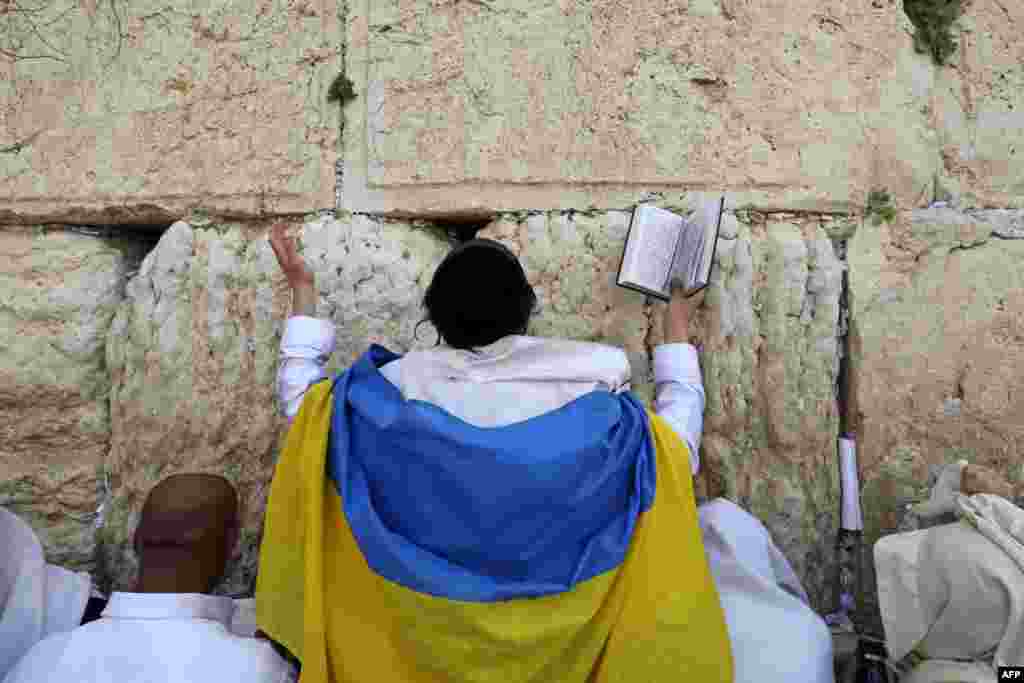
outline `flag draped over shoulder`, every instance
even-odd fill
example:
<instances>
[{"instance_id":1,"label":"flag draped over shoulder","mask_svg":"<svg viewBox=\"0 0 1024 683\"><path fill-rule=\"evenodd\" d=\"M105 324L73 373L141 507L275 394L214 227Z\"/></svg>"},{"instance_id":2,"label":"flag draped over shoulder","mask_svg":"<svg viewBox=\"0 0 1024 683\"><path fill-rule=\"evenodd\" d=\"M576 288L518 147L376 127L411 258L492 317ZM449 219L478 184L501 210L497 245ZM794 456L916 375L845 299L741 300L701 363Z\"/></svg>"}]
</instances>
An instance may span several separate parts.
<instances>
[{"instance_id":1,"label":"flag draped over shoulder","mask_svg":"<svg viewBox=\"0 0 1024 683\"><path fill-rule=\"evenodd\" d=\"M338 379L311 387L290 430L276 470L267 507L256 598L258 626L301 660L303 683L385 681L699 681L709 683L732 681L732 663L725 621L701 542L686 445L657 415L649 414L632 395L593 391L555 411L507 427L476 428L431 404L406 400L377 369L397 356L375 345Z\"/></svg>"}]
</instances>

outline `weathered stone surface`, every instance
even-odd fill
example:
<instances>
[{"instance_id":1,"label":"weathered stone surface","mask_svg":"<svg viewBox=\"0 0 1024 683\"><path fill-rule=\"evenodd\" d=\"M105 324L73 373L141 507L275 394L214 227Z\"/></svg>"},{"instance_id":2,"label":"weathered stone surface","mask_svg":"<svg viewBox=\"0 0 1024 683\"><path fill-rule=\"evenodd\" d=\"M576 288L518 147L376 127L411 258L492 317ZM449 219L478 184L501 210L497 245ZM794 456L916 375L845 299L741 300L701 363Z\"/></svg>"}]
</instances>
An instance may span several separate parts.
<instances>
[{"instance_id":1,"label":"weathered stone surface","mask_svg":"<svg viewBox=\"0 0 1024 683\"><path fill-rule=\"evenodd\" d=\"M959 50L953 55L951 67L936 71L929 109L930 124L938 131L942 163L941 184L946 191L966 204L987 207L997 206L1024 208L1024 43L1019 39L1024 26L1024 3L996 0L992 2L972 2L958 23Z\"/></svg>"},{"instance_id":2,"label":"weathered stone surface","mask_svg":"<svg viewBox=\"0 0 1024 683\"><path fill-rule=\"evenodd\" d=\"M509 216L493 222L477 235L502 242L518 255L537 294L541 311L531 319L528 334L600 342L623 348L629 357L633 372L632 390L648 403L653 397L649 350L646 346L649 309L643 295L615 285L630 215L628 211L532 213L521 218Z\"/></svg>"},{"instance_id":3,"label":"weathered stone surface","mask_svg":"<svg viewBox=\"0 0 1024 683\"><path fill-rule=\"evenodd\" d=\"M91 568L93 523L99 501L100 473L110 436L108 401L110 385L103 354L107 331L123 292L123 282L134 257L130 245L65 231L36 228L0 228L0 504L23 517L40 536L49 561L78 569Z\"/></svg>"},{"instance_id":4,"label":"weathered stone surface","mask_svg":"<svg viewBox=\"0 0 1024 683\"><path fill-rule=\"evenodd\" d=\"M710 496L725 496L738 501L764 521L804 581L816 606L825 607L837 508L835 441L838 426L833 389L837 367L836 330L842 270L825 229L827 218L786 216L751 225L729 214L722 219L726 236L719 244L705 307L695 324L694 337L704 339L702 362L707 401L698 490ZM628 219L628 212L540 212L519 218L510 215L492 223L478 235L499 240L519 254L540 298L543 312L531 322L530 333L600 341L625 348L633 364L633 389L648 404L654 398L649 354L662 340L663 304L646 304L642 295L614 286Z\"/></svg>"},{"instance_id":5,"label":"weathered stone surface","mask_svg":"<svg viewBox=\"0 0 1024 683\"><path fill-rule=\"evenodd\" d=\"M113 324L106 353L112 382L112 442L108 463L113 491L101 533L102 579L115 587L129 587L137 565L129 541L147 492L163 477L182 471L218 473L229 478L238 489L244 510L243 538L222 591L229 593L245 592L253 587L263 512L283 423L275 407L274 391L281 327L290 305L289 294L262 228L228 225L192 226L181 221L170 228L127 287L126 299ZM447 247L433 232L356 216L346 222L323 218L304 225L300 235L305 257L315 272L322 295L318 314L332 319L338 324L338 349L331 367L338 370L376 341L402 353L413 345L413 326L422 317L420 304L428 279ZM434 343L428 325L419 331L423 346Z\"/></svg>"},{"instance_id":6,"label":"weathered stone surface","mask_svg":"<svg viewBox=\"0 0 1024 683\"><path fill-rule=\"evenodd\" d=\"M285 5L271 0L215 0L184 5L166 0L109 3L45 0L0 10L0 222L166 223L197 208L228 215L302 212L334 206L336 150L340 125L338 105L326 102L327 88L340 71L344 0L306 0Z\"/></svg>"},{"instance_id":7,"label":"weathered stone surface","mask_svg":"<svg viewBox=\"0 0 1024 683\"><path fill-rule=\"evenodd\" d=\"M825 231L826 218L777 215L751 223L739 222L736 239L719 241L711 283L692 335L703 342L702 365L706 399L698 490L708 496L724 496L738 502L764 522L802 580L816 608L827 608L827 592L838 506L835 442L838 426L833 387L837 369L836 330L842 266ZM658 305L652 317L651 344L660 343L664 307Z\"/></svg>"},{"instance_id":8,"label":"weathered stone surface","mask_svg":"<svg viewBox=\"0 0 1024 683\"><path fill-rule=\"evenodd\" d=\"M896 3L868 5L829 0L680 3L673 0L617 0L601 3L502 2L434 2L430 0L366 0L352 3L348 50L349 70L363 98L346 108L343 207L353 210L405 213L467 213L491 210L566 208L621 208L636 200L642 190L729 189L737 206L750 202L762 207L835 210L862 204L869 187L884 183L900 205L916 205L939 169L938 139L925 114L934 67L912 48L911 25Z\"/></svg>"},{"instance_id":9,"label":"weathered stone surface","mask_svg":"<svg viewBox=\"0 0 1024 683\"><path fill-rule=\"evenodd\" d=\"M965 495L971 495L982 493L997 495L1009 499L1014 499L1015 489L1006 479L1003 475L991 469L978 465L969 464L964 467L961 480L961 489Z\"/></svg>"},{"instance_id":10,"label":"weathered stone surface","mask_svg":"<svg viewBox=\"0 0 1024 683\"><path fill-rule=\"evenodd\" d=\"M128 542L146 493L158 480L177 471L208 471L227 475L237 486L245 506L245 533L231 576L222 588L227 592L245 591L251 584L264 505L282 423L277 417L273 396L280 328L288 308L288 294L262 229L227 226L196 227L180 222L167 231L130 284L109 336L108 363L112 381L112 443L108 463L113 491L101 533L104 576L115 586L129 586L136 562ZM431 275L451 245L431 226L353 216L340 221L324 217L305 224L300 235L302 253L315 272L321 295L318 314L336 322L339 347L329 367L339 371L375 340L399 352L432 346L437 338L429 324L421 326L417 340L413 328L425 316L420 302ZM539 297L540 311L531 321L529 334L600 341L624 347L634 366L634 391L645 400L653 398L647 340L649 311L642 295L614 286L629 216L626 212L554 213L504 216L478 234L500 240L519 254Z\"/></svg>"},{"instance_id":11,"label":"weathered stone surface","mask_svg":"<svg viewBox=\"0 0 1024 683\"><path fill-rule=\"evenodd\" d=\"M863 481L866 534L869 541L897 528L905 504L925 500L930 469L962 458L1000 473L1014 486L1024 481L1020 458L1024 441L1024 405L1019 394L1024 364L1024 241L997 239L995 230L1016 219L1005 212L959 212L949 209L932 209L901 213L895 224L875 226L868 222L860 226L849 246L852 365L855 399L855 420Z\"/></svg>"},{"instance_id":12,"label":"weathered stone surface","mask_svg":"<svg viewBox=\"0 0 1024 683\"><path fill-rule=\"evenodd\" d=\"M729 238L720 241L705 307L694 324L694 339L704 339L702 362L707 401L698 490L708 496L725 496L738 501L764 521L804 581L816 606L825 607L837 506L835 448L837 421L833 389L836 373L836 330L842 269L825 229L827 218L784 216L753 224L738 221L730 213L724 220ZM662 341L663 304L645 304L642 296L614 285L628 213L609 211L591 215L566 212L503 218L478 234L500 240L520 256L540 295L543 311L531 324L530 333L591 339L624 347L634 363L634 389L648 403L653 397L649 360L653 347Z\"/></svg>"},{"instance_id":13,"label":"weathered stone surface","mask_svg":"<svg viewBox=\"0 0 1024 683\"><path fill-rule=\"evenodd\" d=\"M282 421L275 417L273 387L279 329L287 307L287 295L262 232L228 226L196 228L180 222L171 228L131 284L107 346L113 383L112 501L102 539L114 585L128 583L134 563L127 540L145 493L159 479L177 470L225 473L238 486L246 506L246 538L225 591L244 591L252 582L261 517ZM705 337L704 372L708 397L701 490L740 501L765 521L820 605L823 600L835 506L834 432L835 331L840 268L820 220L783 220L751 225L729 217L731 239L721 241L706 315L697 323ZM540 312L530 321L529 334L600 341L624 347L633 365L633 389L647 403L653 398L649 352L660 340L661 304L646 304L642 295L614 286L629 214L614 211L507 214L478 233L498 240L518 253L539 296ZM399 351L432 345L436 338L428 324L414 340L414 326L423 316L420 300L434 269L449 248L436 231L412 224L354 216L345 220L319 219L302 227L302 252L315 271L322 295L318 313L338 323L339 347L330 367L340 369L375 340Z\"/></svg>"}]
</instances>

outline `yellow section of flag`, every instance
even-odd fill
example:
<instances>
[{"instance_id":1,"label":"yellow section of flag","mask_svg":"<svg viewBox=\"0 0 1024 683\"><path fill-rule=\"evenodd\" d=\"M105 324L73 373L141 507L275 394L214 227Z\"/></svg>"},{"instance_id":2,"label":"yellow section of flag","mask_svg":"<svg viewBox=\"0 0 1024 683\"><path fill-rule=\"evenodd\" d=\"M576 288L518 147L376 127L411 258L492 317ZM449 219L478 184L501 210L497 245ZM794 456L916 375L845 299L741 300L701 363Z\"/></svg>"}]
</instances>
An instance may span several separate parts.
<instances>
[{"instance_id":1,"label":"yellow section of flag","mask_svg":"<svg viewBox=\"0 0 1024 683\"><path fill-rule=\"evenodd\" d=\"M685 443L656 415L649 413L651 433L656 453L657 482L654 504L638 518L628 554L620 567L582 582L566 593L497 602L462 602L420 593L379 576L368 566L346 520L338 493L326 470L327 442L333 404L330 381L312 386L290 430L276 470L267 509L256 596L258 626L302 661L301 683L388 681L414 683L433 681L516 682L647 682L668 681L731 682L733 667L724 617L703 549Z\"/></svg>"}]
</instances>

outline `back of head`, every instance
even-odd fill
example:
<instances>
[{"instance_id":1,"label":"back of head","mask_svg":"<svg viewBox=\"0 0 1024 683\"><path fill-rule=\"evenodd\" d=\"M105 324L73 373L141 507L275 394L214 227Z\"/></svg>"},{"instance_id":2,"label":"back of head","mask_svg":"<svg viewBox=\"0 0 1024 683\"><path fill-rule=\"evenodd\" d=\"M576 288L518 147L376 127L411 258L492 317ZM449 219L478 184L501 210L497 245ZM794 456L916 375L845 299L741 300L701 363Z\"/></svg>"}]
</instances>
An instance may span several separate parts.
<instances>
[{"instance_id":1,"label":"back of head","mask_svg":"<svg viewBox=\"0 0 1024 683\"><path fill-rule=\"evenodd\" d=\"M511 334L524 334L531 314L536 304L536 296L517 257L505 246L495 241L486 239L472 239L458 246L439 265L427 290L424 301L428 317L447 344L454 348L467 349L485 346Z\"/></svg>"},{"instance_id":2,"label":"back of head","mask_svg":"<svg viewBox=\"0 0 1024 683\"><path fill-rule=\"evenodd\" d=\"M237 494L229 481L220 476L204 474L177 474L164 479L152 489L147 497L135 535L135 546L140 559L140 590L144 592L208 592L223 572L238 533L239 515ZM187 590L168 590L167 583L176 576L190 584Z\"/></svg>"}]
</instances>

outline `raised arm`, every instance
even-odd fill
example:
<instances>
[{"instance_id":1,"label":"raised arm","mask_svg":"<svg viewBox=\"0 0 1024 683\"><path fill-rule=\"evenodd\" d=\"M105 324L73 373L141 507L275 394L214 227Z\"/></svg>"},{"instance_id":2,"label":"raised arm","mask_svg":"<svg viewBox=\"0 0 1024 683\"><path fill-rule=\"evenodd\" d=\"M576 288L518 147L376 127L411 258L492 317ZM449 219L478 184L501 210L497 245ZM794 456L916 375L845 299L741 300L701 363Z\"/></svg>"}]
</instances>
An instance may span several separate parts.
<instances>
[{"instance_id":1,"label":"raised arm","mask_svg":"<svg viewBox=\"0 0 1024 683\"><path fill-rule=\"evenodd\" d=\"M694 475L699 471L699 449L702 431L702 421L705 398L697 349L689 343L690 321L695 310L703 301L704 291L686 299L679 290L674 290L664 318L664 343L654 348L655 411L669 423L686 443L690 452L691 470Z\"/></svg>"},{"instance_id":2,"label":"raised arm","mask_svg":"<svg viewBox=\"0 0 1024 683\"><path fill-rule=\"evenodd\" d=\"M296 247L294 239L286 234L287 224L279 223L271 227L270 244L292 290L292 316L288 319L282 339L277 384L277 393L282 413L290 419L294 417L309 386L327 376L324 367L334 350L335 340L333 325L329 321L315 318L317 296L313 272L308 269Z\"/></svg>"}]
</instances>

